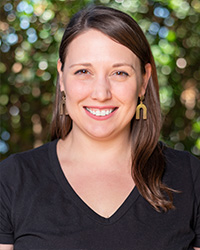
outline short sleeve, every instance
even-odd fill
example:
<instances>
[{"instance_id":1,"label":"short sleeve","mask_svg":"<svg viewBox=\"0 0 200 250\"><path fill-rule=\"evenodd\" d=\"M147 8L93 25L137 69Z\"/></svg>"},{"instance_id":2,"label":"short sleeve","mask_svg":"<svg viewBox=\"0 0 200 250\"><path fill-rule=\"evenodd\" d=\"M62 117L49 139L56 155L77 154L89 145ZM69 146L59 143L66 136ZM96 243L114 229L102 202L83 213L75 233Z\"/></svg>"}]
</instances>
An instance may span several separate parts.
<instances>
[{"instance_id":1,"label":"short sleeve","mask_svg":"<svg viewBox=\"0 0 200 250\"><path fill-rule=\"evenodd\" d=\"M0 163L0 244L14 244L14 236L13 227L11 221L12 200L12 180L12 175L10 172L11 168L9 167L14 164L11 156L9 158L5 160Z\"/></svg>"},{"instance_id":2,"label":"short sleeve","mask_svg":"<svg viewBox=\"0 0 200 250\"><path fill-rule=\"evenodd\" d=\"M195 196L196 204L196 213L194 217L195 217L194 230L195 234L195 238L193 246L196 247L200 247L200 160L199 160L193 156L190 156L190 160L192 172L194 187Z\"/></svg>"}]
</instances>

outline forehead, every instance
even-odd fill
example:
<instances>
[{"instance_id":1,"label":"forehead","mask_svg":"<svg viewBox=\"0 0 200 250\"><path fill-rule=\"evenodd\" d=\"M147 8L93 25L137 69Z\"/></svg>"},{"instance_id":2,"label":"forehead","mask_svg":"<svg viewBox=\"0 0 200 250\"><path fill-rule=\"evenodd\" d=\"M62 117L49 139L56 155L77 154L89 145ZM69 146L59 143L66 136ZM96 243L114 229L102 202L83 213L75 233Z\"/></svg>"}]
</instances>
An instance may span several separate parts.
<instances>
[{"instance_id":1,"label":"forehead","mask_svg":"<svg viewBox=\"0 0 200 250\"><path fill-rule=\"evenodd\" d=\"M74 38L68 46L66 59L74 58L75 59L80 60L84 58L85 60L88 59L100 59L105 60L105 61L109 59L112 60L122 60L127 61L127 59L130 63L133 61L137 61L137 64L139 59L137 57L130 49L116 41L107 35L106 35L100 31L93 29L89 29L80 34Z\"/></svg>"}]
</instances>

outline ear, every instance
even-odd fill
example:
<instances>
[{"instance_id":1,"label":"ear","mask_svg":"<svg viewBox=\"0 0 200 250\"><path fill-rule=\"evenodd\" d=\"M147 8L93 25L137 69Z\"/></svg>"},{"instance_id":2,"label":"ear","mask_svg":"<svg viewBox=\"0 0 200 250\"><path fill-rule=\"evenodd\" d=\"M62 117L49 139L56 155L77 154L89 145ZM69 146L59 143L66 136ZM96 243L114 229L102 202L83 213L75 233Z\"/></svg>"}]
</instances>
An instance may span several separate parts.
<instances>
[{"instance_id":1,"label":"ear","mask_svg":"<svg viewBox=\"0 0 200 250\"><path fill-rule=\"evenodd\" d=\"M145 74L141 77L143 77L143 82L140 90L139 97L144 96L146 92L146 90L149 80L151 76L152 68L150 63L147 63L145 66Z\"/></svg>"},{"instance_id":2,"label":"ear","mask_svg":"<svg viewBox=\"0 0 200 250\"><path fill-rule=\"evenodd\" d=\"M59 79L60 91L64 91L64 86L63 75L63 71L61 70L62 66L62 64L60 60L61 59L58 59L57 66L57 70L59 75Z\"/></svg>"}]
</instances>

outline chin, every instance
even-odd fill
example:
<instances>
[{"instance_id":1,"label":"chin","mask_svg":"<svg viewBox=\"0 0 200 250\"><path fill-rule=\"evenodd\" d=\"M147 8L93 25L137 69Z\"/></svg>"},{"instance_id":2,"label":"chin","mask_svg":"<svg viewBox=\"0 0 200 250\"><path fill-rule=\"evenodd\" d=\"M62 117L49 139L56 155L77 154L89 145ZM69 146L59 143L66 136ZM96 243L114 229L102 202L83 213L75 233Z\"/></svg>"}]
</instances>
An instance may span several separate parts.
<instances>
[{"instance_id":1,"label":"chin","mask_svg":"<svg viewBox=\"0 0 200 250\"><path fill-rule=\"evenodd\" d=\"M104 131L100 131L96 132L98 131L92 132L91 131L87 133L91 138L99 141L103 141L108 140L114 137L112 132L107 132L107 133Z\"/></svg>"}]
</instances>

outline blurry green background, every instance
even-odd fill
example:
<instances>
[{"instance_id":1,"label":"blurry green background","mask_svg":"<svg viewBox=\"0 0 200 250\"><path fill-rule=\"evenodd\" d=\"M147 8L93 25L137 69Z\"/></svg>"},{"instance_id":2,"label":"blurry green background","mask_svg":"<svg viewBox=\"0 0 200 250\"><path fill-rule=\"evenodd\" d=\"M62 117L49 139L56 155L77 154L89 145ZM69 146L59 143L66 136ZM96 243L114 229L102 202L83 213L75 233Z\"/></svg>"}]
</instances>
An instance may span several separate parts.
<instances>
[{"instance_id":1,"label":"blurry green background","mask_svg":"<svg viewBox=\"0 0 200 250\"><path fill-rule=\"evenodd\" d=\"M49 131L55 89L56 75L56 65L58 57L58 48L65 26L73 14L85 6L92 3L114 7L128 13L135 18L145 33L149 41L156 61L159 81L162 111L164 119L161 139L173 148L187 150L200 158L200 0L187 1L181 0L164 0L160 1L146 0L92 0L15 0L0 0L0 38L1 54L0 71L1 75L0 96L0 153L2 159L13 153L36 147L50 140Z\"/></svg>"}]
</instances>

